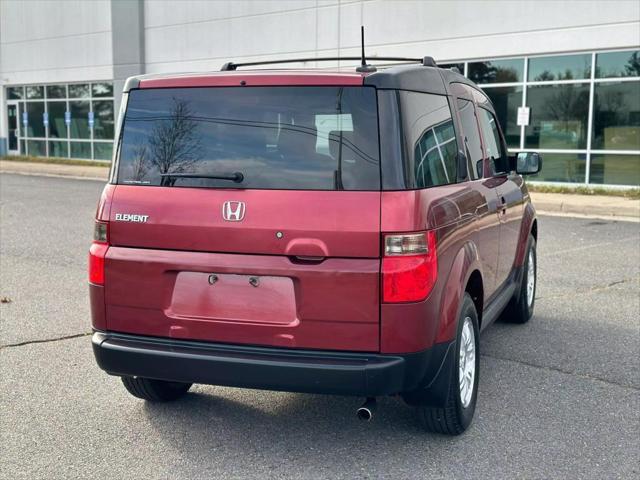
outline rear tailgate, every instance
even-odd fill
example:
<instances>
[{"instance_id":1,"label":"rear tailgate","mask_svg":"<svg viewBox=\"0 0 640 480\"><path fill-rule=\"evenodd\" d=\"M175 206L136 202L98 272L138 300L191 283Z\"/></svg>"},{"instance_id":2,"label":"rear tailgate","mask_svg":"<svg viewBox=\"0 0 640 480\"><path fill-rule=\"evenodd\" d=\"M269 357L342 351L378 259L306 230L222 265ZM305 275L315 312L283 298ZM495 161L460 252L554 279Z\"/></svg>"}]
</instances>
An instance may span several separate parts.
<instances>
[{"instance_id":1,"label":"rear tailgate","mask_svg":"<svg viewBox=\"0 0 640 480\"><path fill-rule=\"evenodd\" d=\"M176 338L247 344L340 350L375 351L379 349L380 224L380 192L255 190L193 188L118 185L114 191L110 213L110 244L105 269L105 292L107 328L113 331ZM240 222L223 219L224 202L243 202L244 216ZM232 203L232 210L237 211L238 203Z\"/></svg>"}]
</instances>

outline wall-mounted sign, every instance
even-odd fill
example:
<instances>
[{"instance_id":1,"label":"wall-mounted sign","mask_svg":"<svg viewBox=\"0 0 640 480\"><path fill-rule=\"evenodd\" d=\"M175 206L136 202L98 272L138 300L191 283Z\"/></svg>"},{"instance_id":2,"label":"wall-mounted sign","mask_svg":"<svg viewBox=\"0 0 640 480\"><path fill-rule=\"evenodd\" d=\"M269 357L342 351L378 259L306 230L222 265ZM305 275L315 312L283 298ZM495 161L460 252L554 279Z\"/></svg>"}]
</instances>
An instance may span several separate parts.
<instances>
[{"instance_id":1,"label":"wall-mounted sign","mask_svg":"<svg viewBox=\"0 0 640 480\"><path fill-rule=\"evenodd\" d=\"M530 107L518 107L517 114L517 125L520 126L527 126L529 125L530 113Z\"/></svg>"},{"instance_id":2,"label":"wall-mounted sign","mask_svg":"<svg viewBox=\"0 0 640 480\"><path fill-rule=\"evenodd\" d=\"M22 114L22 122L25 127L28 125L28 115L27 111L23 111Z\"/></svg>"},{"instance_id":3,"label":"wall-mounted sign","mask_svg":"<svg viewBox=\"0 0 640 480\"><path fill-rule=\"evenodd\" d=\"M71 112L69 111L65 111L64 116L64 121L67 126L70 126L71 122Z\"/></svg>"},{"instance_id":4,"label":"wall-mounted sign","mask_svg":"<svg viewBox=\"0 0 640 480\"><path fill-rule=\"evenodd\" d=\"M89 128L93 128L95 123L94 112L90 111L89 113L88 111L88 122Z\"/></svg>"},{"instance_id":5,"label":"wall-mounted sign","mask_svg":"<svg viewBox=\"0 0 640 480\"><path fill-rule=\"evenodd\" d=\"M45 128L49 125L49 119L48 112L43 112L42 118L43 120L43 124Z\"/></svg>"}]
</instances>

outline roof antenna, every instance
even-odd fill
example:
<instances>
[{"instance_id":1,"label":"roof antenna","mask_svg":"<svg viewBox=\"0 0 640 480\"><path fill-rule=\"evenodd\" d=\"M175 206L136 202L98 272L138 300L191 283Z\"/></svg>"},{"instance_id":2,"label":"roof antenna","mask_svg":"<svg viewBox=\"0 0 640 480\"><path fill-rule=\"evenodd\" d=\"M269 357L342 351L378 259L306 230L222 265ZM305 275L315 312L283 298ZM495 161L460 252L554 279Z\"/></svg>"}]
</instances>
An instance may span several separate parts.
<instances>
[{"instance_id":1,"label":"roof antenna","mask_svg":"<svg viewBox=\"0 0 640 480\"><path fill-rule=\"evenodd\" d=\"M355 69L358 72L376 72L377 70L375 66L367 64L365 54L364 30L364 26L361 26L361 65Z\"/></svg>"}]
</instances>

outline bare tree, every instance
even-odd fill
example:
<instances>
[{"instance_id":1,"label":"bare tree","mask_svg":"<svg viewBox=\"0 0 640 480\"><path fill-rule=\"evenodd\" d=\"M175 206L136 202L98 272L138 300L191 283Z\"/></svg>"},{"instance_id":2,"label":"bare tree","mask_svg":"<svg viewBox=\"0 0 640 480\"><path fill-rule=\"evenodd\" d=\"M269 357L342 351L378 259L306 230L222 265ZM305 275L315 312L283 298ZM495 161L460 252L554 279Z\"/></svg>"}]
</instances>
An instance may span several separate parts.
<instances>
[{"instance_id":1,"label":"bare tree","mask_svg":"<svg viewBox=\"0 0 640 480\"><path fill-rule=\"evenodd\" d=\"M198 126L188 103L184 100L173 98L173 106L169 118L160 121L155 125L148 141L150 153L150 163L156 167L160 174L175 173L181 173L189 170L196 163L201 147L197 131ZM162 177L162 185L173 185L175 178Z\"/></svg>"}]
</instances>

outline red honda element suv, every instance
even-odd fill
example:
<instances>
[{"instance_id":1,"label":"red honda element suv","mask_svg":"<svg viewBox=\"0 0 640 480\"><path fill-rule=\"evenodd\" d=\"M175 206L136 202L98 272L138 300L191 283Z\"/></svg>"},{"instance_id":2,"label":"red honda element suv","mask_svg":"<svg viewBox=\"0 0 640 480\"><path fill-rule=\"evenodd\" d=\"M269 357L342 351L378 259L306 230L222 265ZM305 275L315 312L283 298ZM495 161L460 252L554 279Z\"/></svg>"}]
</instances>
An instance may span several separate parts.
<instances>
[{"instance_id":1,"label":"red honda element suv","mask_svg":"<svg viewBox=\"0 0 640 480\"><path fill-rule=\"evenodd\" d=\"M371 418L376 395L398 395L415 407L426 430L457 435L469 426L475 409L479 375L479 333L500 316L522 324L532 317L535 296L537 220L521 174L536 173L542 161L536 152L509 157L492 104L481 90L457 72L439 68L429 56L412 64L379 69L366 64L356 70L243 70L241 64L226 64L221 72L187 75L141 76L127 80L116 135L113 167L97 209L94 237L88 260L94 351L98 365L109 374L120 376L130 394L149 401L175 400L196 383L271 390L363 396L368 399L359 411L360 418Z\"/></svg>"}]
</instances>

